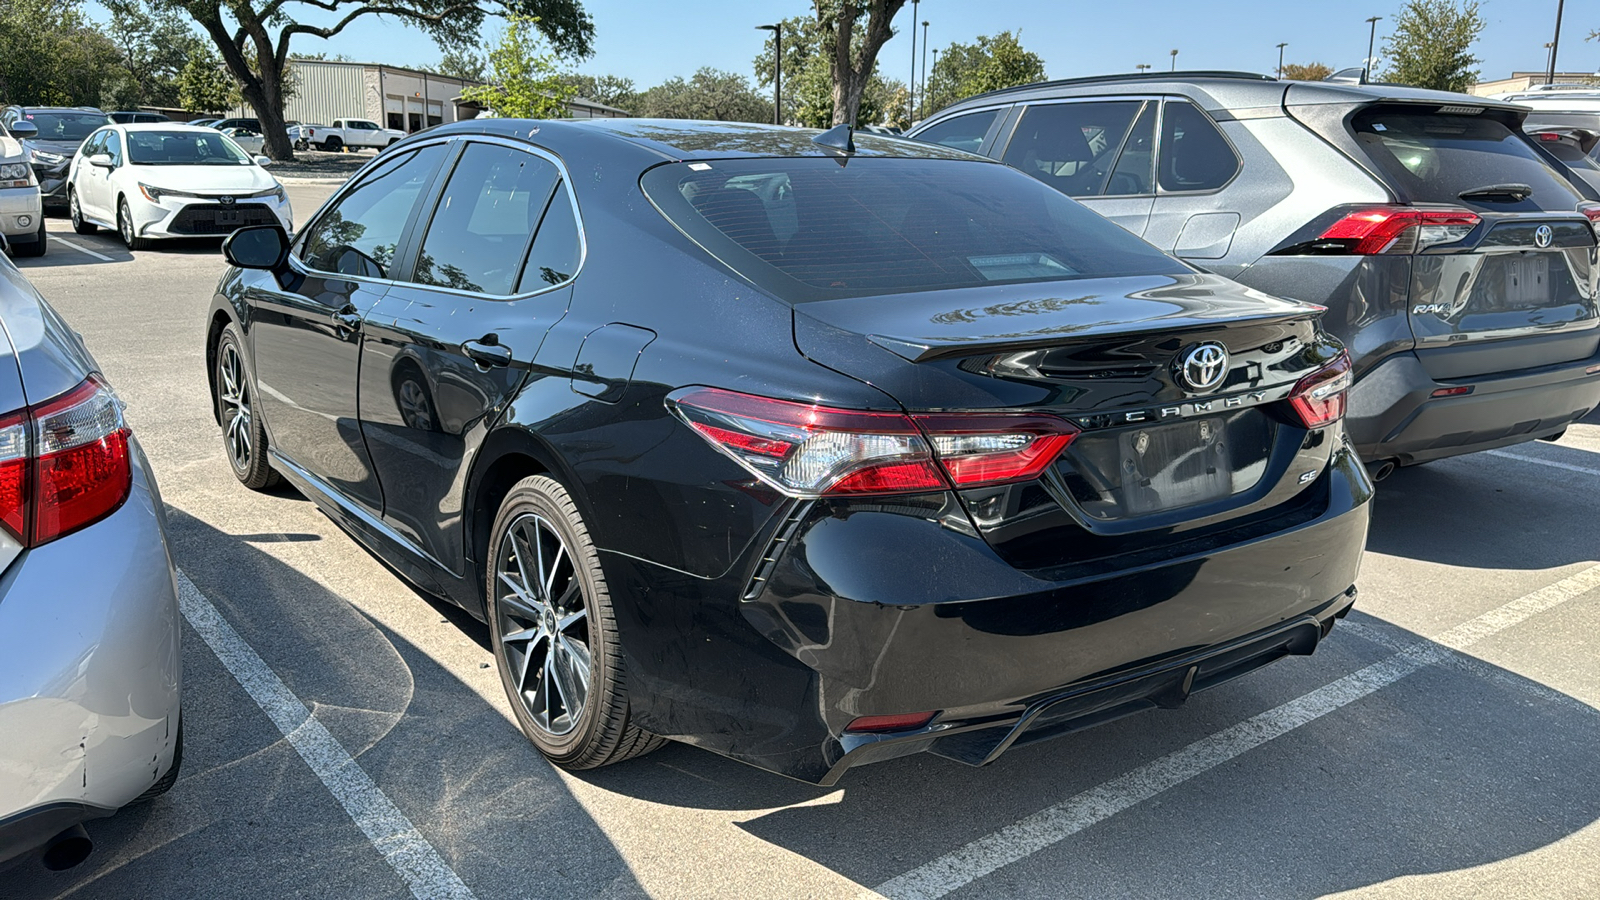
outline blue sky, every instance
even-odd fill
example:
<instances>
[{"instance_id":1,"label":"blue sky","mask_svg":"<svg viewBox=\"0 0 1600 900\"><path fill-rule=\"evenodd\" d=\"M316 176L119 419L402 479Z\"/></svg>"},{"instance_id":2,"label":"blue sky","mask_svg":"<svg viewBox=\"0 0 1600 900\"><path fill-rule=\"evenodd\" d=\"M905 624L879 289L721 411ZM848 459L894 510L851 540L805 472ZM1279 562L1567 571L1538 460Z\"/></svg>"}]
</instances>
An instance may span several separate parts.
<instances>
[{"instance_id":1,"label":"blue sky","mask_svg":"<svg viewBox=\"0 0 1600 900\"><path fill-rule=\"evenodd\" d=\"M1288 42L1287 62L1321 61L1337 68L1359 65L1366 51L1369 15L1385 16L1378 24L1378 48L1402 0L1357 0L1327 4L1302 0L998 0L922 0L916 18L929 21L929 43L935 48L1008 29L1021 29L1023 46L1043 56L1049 76L1058 78L1132 70L1139 62L1167 68L1170 49L1179 48L1179 68L1226 68L1270 72L1277 64L1277 42ZM596 25L595 55L573 67L580 72L631 77L640 89L706 65L751 75L751 63L766 36L752 26L809 11L807 0L693 0L671 4L638 0L583 0ZM1483 80L1505 77L1514 69L1543 70L1558 0L1481 0L1481 10L1488 24L1475 48ZM368 17L330 41L301 38L294 48L303 52L343 53L361 61L411 65L438 60L439 50L425 34L392 21ZM1600 29L1600 8L1580 0L1566 4L1559 69L1593 72L1600 68L1600 43L1583 40L1591 30ZM905 81L911 69L910 3L895 21L902 31L885 46L878 63L889 76Z\"/></svg>"}]
</instances>

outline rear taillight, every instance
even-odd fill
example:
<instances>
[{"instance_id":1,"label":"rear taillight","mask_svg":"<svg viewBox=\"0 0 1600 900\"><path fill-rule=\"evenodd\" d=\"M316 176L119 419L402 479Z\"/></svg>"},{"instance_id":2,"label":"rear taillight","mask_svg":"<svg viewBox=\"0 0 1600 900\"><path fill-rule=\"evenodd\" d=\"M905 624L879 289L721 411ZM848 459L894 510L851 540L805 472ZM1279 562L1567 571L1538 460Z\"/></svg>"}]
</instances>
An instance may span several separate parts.
<instances>
[{"instance_id":1,"label":"rear taillight","mask_svg":"<svg viewBox=\"0 0 1600 900\"><path fill-rule=\"evenodd\" d=\"M1597 238L1600 239L1600 203L1584 203L1579 205L1579 211L1585 216Z\"/></svg>"},{"instance_id":2,"label":"rear taillight","mask_svg":"<svg viewBox=\"0 0 1600 900\"><path fill-rule=\"evenodd\" d=\"M1466 237L1481 221L1479 216L1469 210L1453 208L1419 208L1396 206L1363 207L1349 212L1324 231L1316 243L1323 251L1341 246L1345 252L1356 255L1411 254L1429 246L1456 242Z\"/></svg>"},{"instance_id":3,"label":"rear taillight","mask_svg":"<svg viewBox=\"0 0 1600 900\"><path fill-rule=\"evenodd\" d=\"M105 384L92 376L72 391L53 400L0 419L0 524L27 546L38 546L94 523L121 507L132 485L127 431L118 401Z\"/></svg>"},{"instance_id":4,"label":"rear taillight","mask_svg":"<svg viewBox=\"0 0 1600 900\"><path fill-rule=\"evenodd\" d=\"M668 407L709 443L766 483L792 496L904 493L998 484L1035 478L1060 454L1078 431L1074 425L1052 416L1020 414L904 414L836 409L709 388L686 388L669 395Z\"/></svg>"},{"instance_id":5,"label":"rear taillight","mask_svg":"<svg viewBox=\"0 0 1600 900\"><path fill-rule=\"evenodd\" d=\"M1289 398L1291 406L1304 426L1309 429L1319 428L1337 421L1345 414L1348 391L1352 384L1351 363L1348 353L1343 352L1334 362L1301 379L1294 387Z\"/></svg>"}]
</instances>

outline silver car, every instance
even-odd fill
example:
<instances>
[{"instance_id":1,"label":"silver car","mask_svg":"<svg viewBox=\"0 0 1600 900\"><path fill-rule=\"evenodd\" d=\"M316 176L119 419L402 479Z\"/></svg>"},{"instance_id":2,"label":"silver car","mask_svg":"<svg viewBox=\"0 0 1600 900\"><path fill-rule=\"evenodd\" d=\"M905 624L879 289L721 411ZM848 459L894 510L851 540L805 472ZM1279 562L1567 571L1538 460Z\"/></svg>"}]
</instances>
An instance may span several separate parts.
<instances>
[{"instance_id":1,"label":"silver car","mask_svg":"<svg viewBox=\"0 0 1600 900\"><path fill-rule=\"evenodd\" d=\"M82 824L166 791L176 779L182 755L180 630L175 571L168 551L162 503L143 451L125 423L120 402L77 335L6 258L0 256L0 446L0 868L37 852L49 868L64 869L84 860L92 847Z\"/></svg>"},{"instance_id":2,"label":"silver car","mask_svg":"<svg viewBox=\"0 0 1600 900\"><path fill-rule=\"evenodd\" d=\"M0 239L8 241L11 252L24 256L40 256L46 252L47 240L39 184L29 163L27 153L21 142L9 134L4 126L0 124Z\"/></svg>"}]
</instances>

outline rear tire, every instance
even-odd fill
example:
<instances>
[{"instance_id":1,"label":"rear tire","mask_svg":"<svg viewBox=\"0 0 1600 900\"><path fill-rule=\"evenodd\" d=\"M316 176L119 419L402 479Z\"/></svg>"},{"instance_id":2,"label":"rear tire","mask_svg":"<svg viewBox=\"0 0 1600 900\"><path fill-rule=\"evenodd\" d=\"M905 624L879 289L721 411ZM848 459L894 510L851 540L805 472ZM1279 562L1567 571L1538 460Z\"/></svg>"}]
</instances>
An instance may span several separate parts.
<instances>
[{"instance_id":1,"label":"rear tire","mask_svg":"<svg viewBox=\"0 0 1600 900\"><path fill-rule=\"evenodd\" d=\"M337 136L330 136L323 141L321 149L327 152L338 152L342 150L343 144L342 139Z\"/></svg>"},{"instance_id":2,"label":"rear tire","mask_svg":"<svg viewBox=\"0 0 1600 900\"><path fill-rule=\"evenodd\" d=\"M279 484L280 476L271 466L267 454L268 443L263 421L256 408L254 388L244 357L242 337L236 325L231 323L224 328L214 354L214 379L218 421L222 423L224 448L234 475L245 487L254 490L264 490Z\"/></svg>"},{"instance_id":3,"label":"rear tire","mask_svg":"<svg viewBox=\"0 0 1600 900\"><path fill-rule=\"evenodd\" d=\"M486 575L486 603L492 643L502 683L523 732L551 762L570 771L596 768L652 752L666 742L632 724L627 697L625 668L611 598L593 543L573 500L559 482L543 475L522 479L508 493L494 522Z\"/></svg>"},{"instance_id":4,"label":"rear tire","mask_svg":"<svg viewBox=\"0 0 1600 900\"><path fill-rule=\"evenodd\" d=\"M150 239L138 236L135 232L130 210L126 198L119 198L118 205L118 227L119 233L127 249L131 251L139 251L149 249L153 243Z\"/></svg>"},{"instance_id":5,"label":"rear tire","mask_svg":"<svg viewBox=\"0 0 1600 900\"><path fill-rule=\"evenodd\" d=\"M69 188L69 216L74 232L81 235L90 235L98 232L98 226L84 219L82 215L78 197L74 189Z\"/></svg>"}]
</instances>

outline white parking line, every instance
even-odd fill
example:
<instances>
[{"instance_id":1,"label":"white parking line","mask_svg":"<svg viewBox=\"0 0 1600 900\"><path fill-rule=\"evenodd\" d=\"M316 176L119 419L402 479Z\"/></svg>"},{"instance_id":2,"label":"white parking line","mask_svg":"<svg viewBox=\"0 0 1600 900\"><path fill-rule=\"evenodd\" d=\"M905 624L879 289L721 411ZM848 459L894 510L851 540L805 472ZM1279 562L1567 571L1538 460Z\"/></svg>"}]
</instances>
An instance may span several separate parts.
<instances>
[{"instance_id":1,"label":"white parking line","mask_svg":"<svg viewBox=\"0 0 1600 900\"><path fill-rule=\"evenodd\" d=\"M1600 469L1586 467L1509 452L1502 450L1490 450L1486 453L1494 456L1531 463L1578 473L1596 476L1600 476Z\"/></svg>"},{"instance_id":2,"label":"white parking line","mask_svg":"<svg viewBox=\"0 0 1600 900\"><path fill-rule=\"evenodd\" d=\"M55 242L103 261L114 262L114 259L61 237L52 234L51 239Z\"/></svg>"},{"instance_id":3,"label":"white parking line","mask_svg":"<svg viewBox=\"0 0 1600 900\"><path fill-rule=\"evenodd\" d=\"M1422 668L1538 614L1600 587L1600 565L1596 565L1488 612L1450 630L1432 641L1420 640L1407 649L1281 705L1193 743L946 854L863 893L861 897L928 900L944 896L1007 865L1012 864L1325 715L1365 697Z\"/></svg>"},{"instance_id":4,"label":"white parking line","mask_svg":"<svg viewBox=\"0 0 1600 900\"><path fill-rule=\"evenodd\" d=\"M388 863L405 882L418 900L475 900L475 896L406 817L199 590L181 571L179 575L179 604L185 618L245 690L254 699Z\"/></svg>"}]
</instances>

